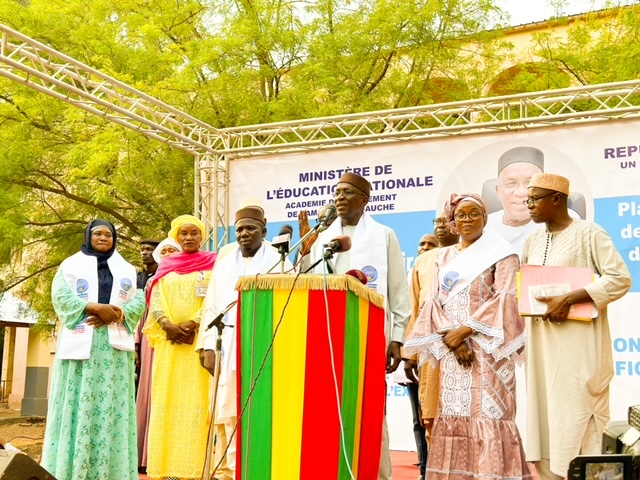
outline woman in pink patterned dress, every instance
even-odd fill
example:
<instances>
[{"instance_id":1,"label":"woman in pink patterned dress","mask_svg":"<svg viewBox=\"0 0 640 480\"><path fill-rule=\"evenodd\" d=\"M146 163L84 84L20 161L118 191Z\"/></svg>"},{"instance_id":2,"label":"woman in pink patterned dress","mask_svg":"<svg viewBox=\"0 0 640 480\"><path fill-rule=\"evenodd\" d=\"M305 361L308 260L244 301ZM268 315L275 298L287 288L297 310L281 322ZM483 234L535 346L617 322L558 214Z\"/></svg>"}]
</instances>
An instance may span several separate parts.
<instances>
[{"instance_id":1,"label":"woman in pink patterned dress","mask_svg":"<svg viewBox=\"0 0 640 480\"><path fill-rule=\"evenodd\" d=\"M426 475L428 479L525 479L532 478L522 447L519 433L515 423L516 404L515 395L515 361L523 349L525 339L523 319L518 314L516 295L516 275L519 269L518 257L508 242L491 230L483 231L487 220L487 209L482 199L475 194L451 195L446 208L451 230L460 234L460 243L439 251L431 295L425 302L405 349L420 356L421 362L429 361L440 366L440 388L438 412L433 425Z\"/></svg>"}]
</instances>

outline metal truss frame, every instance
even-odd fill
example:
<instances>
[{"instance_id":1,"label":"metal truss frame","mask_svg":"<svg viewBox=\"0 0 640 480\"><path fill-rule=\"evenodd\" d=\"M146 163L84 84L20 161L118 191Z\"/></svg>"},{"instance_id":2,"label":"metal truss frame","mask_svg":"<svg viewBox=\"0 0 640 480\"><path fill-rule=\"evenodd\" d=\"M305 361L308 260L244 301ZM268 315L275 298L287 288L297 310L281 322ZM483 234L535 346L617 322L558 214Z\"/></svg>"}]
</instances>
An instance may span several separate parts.
<instances>
[{"instance_id":1,"label":"metal truss frame","mask_svg":"<svg viewBox=\"0 0 640 480\"><path fill-rule=\"evenodd\" d=\"M214 127L191 116L163 102L49 47L0 23L0 76L16 82L60 100L190 154L195 157L195 213L208 223L212 244L218 244L219 226L228 224L225 216L228 196L224 187L228 182L226 163L210 144L217 132Z\"/></svg>"},{"instance_id":2,"label":"metal truss frame","mask_svg":"<svg viewBox=\"0 0 640 480\"><path fill-rule=\"evenodd\" d=\"M631 119L640 117L640 80L578 87L415 107L285 122L222 129L215 133L217 137L212 143L218 153L231 161L237 158L245 158L356 146L505 131L511 131L603 121L614 119Z\"/></svg>"},{"instance_id":3,"label":"metal truss frame","mask_svg":"<svg viewBox=\"0 0 640 480\"><path fill-rule=\"evenodd\" d=\"M195 160L194 197L195 212L208 226L211 233L209 247L213 249L228 241L229 209L229 163L235 159L354 146L493 132L510 131L619 119L640 118L640 80L579 87L416 107L222 129L217 129L132 87L5 26L0 24L0 76L17 82L193 155Z\"/></svg>"},{"instance_id":4,"label":"metal truss frame","mask_svg":"<svg viewBox=\"0 0 640 480\"><path fill-rule=\"evenodd\" d=\"M231 155L235 158L269 154L307 151L324 148L353 146L384 142L394 142L448 136L528 129L640 116L640 80L578 87L415 107L295 121L223 129L218 132L220 139L213 144L219 154Z\"/></svg>"}]
</instances>

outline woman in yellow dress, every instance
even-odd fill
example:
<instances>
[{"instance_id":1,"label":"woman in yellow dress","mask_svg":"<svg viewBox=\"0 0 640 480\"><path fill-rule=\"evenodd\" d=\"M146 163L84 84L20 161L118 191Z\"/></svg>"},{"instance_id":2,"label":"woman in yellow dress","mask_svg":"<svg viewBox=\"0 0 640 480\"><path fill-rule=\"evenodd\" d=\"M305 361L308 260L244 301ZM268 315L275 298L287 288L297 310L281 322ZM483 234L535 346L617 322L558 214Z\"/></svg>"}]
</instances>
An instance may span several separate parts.
<instances>
[{"instance_id":1,"label":"woman in yellow dress","mask_svg":"<svg viewBox=\"0 0 640 480\"><path fill-rule=\"evenodd\" d=\"M149 295L150 309L144 329L151 347L155 349L152 379L147 474L152 479L174 478L183 479L200 479L205 459L208 430L209 373L201 366L194 342L201 319L202 306L211 272L217 254L200 250L206 232L203 224L195 216L183 215L173 220L169 234L182 248L182 252L163 259L154 278Z\"/></svg>"}]
</instances>

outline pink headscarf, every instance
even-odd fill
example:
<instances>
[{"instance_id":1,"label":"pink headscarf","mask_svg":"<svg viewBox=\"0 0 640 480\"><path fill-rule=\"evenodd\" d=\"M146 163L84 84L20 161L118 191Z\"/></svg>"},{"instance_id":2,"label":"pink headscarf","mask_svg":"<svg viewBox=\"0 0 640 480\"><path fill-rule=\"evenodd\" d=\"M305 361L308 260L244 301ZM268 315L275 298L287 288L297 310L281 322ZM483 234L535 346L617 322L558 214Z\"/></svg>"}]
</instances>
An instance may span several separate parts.
<instances>
[{"instance_id":1,"label":"pink headscarf","mask_svg":"<svg viewBox=\"0 0 640 480\"><path fill-rule=\"evenodd\" d=\"M483 210L483 221L486 226L488 218L488 208L485 202L479 195L471 193L457 194L453 193L450 197L445 206L445 214L449 222L450 228L453 233L459 235L459 232L456 227L454 218L455 212L460 204L465 201L468 201L477 204Z\"/></svg>"},{"instance_id":2,"label":"pink headscarf","mask_svg":"<svg viewBox=\"0 0 640 480\"><path fill-rule=\"evenodd\" d=\"M163 259L159 265L155 275L152 278L152 282L148 290L147 299L147 303L150 302L152 290L159 280L169 273L175 272L181 275L187 274L198 271L208 271L212 270L218 254L207 251L199 251L192 253L179 252Z\"/></svg>"}]
</instances>

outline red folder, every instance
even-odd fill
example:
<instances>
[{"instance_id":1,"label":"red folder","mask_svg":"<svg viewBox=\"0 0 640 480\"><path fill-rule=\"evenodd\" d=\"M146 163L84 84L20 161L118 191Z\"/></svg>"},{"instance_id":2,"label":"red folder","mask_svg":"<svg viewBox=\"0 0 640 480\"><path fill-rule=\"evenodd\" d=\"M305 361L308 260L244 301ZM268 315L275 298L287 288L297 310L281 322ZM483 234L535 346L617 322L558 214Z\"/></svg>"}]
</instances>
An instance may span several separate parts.
<instances>
[{"instance_id":1,"label":"red folder","mask_svg":"<svg viewBox=\"0 0 640 480\"><path fill-rule=\"evenodd\" d=\"M546 305L541 302L537 302L534 297L539 296L546 296L561 295L586 286L594 281L594 272L589 268L577 267L544 266L523 264L518 275L518 298L519 312L521 316L542 316L546 310ZM571 306L568 318L575 320L589 321L597 316L598 312L594 304L590 302Z\"/></svg>"}]
</instances>

